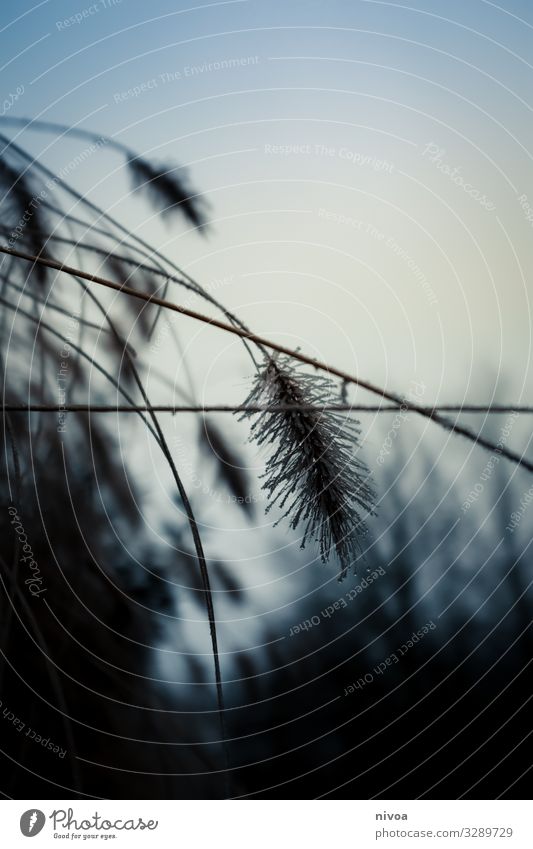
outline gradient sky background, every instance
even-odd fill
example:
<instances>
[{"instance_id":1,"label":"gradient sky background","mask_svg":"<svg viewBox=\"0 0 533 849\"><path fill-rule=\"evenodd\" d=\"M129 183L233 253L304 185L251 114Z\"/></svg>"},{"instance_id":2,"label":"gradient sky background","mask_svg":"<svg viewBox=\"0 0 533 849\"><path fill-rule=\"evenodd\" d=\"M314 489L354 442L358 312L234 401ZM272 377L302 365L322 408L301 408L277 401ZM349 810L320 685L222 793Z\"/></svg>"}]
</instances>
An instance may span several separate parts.
<instances>
[{"instance_id":1,"label":"gradient sky background","mask_svg":"<svg viewBox=\"0 0 533 849\"><path fill-rule=\"evenodd\" d=\"M408 393L414 380L426 383L425 402L532 401L531 340L533 229L518 199L525 194L533 207L532 102L533 10L528 2L424 2L405 4L367 0L316 2L246 0L178 7L169 0L28 3L3 0L1 21L3 97L23 86L25 91L5 115L74 124L107 134L156 161L175 162L186 167L192 184L209 199L212 225L206 239L175 218L167 227L131 192L122 157L104 148L71 173L71 182L175 259L257 332L321 358L397 392ZM251 368L239 341L183 318L178 327L204 402L243 402ZM53 170L60 170L86 147L83 142L8 128L8 132ZM239 556L245 566L266 549L251 526L243 535L241 518L223 516L230 551L232 522L239 531ZM494 206L487 210L424 154L428 144L441 151L441 159ZM151 364L181 381L181 367L168 341L148 356ZM464 444L476 456L463 483L465 497L488 460L484 453ZM531 435L527 418L514 427L509 446L525 448ZM372 468L380 442L366 416L367 460ZM426 422L409 432L414 450L423 431L458 444ZM434 460L451 479L459 470L448 463L435 451ZM225 60L246 60L236 68L217 70L205 66ZM63 20L93 7L97 12L65 28ZM422 492L428 512L442 494ZM150 461L144 452L141 469L158 466L152 445ZM272 151L275 145L298 146L298 152ZM137 95L127 92L150 82L151 88ZM155 389L151 400L172 401ZM371 401L364 393L350 393L353 400ZM217 526L216 512L201 519ZM159 506L161 494L154 482L154 499ZM171 444L179 456L181 436ZM419 283L423 273L432 296Z\"/></svg>"}]
</instances>

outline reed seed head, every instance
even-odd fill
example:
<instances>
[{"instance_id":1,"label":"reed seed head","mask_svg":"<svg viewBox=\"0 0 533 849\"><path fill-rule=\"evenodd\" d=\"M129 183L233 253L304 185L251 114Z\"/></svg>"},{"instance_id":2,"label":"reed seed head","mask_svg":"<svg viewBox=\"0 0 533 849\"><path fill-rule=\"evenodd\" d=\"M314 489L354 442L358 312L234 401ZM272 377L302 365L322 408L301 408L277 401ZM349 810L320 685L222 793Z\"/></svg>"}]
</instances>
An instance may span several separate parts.
<instances>
[{"instance_id":1,"label":"reed seed head","mask_svg":"<svg viewBox=\"0 0 533 849\"><path fill-rule=\"evenodd\" d=\"M373 514L374 493L369 478L369 472L359 455L360 424L347 413L330 412L321 408L333 402L338 395L334 382L327 377L305 372L287 357L267 358L256 376L254 385L245 404L272 406L292 405L302 407L300 411L245 413L241 418L258 415L251 427L251 439L259 446L274 447L267 460L262 488L266 491L268 499L267 512L275 506L284 511L278 522L287 517L293 530L303 524L302 549L311 538L317 542L322 561L328 562L332 553L336 554L340 563L339 579L344 578L362 552L361 540L366 532L364 515Z\"/></svg>"}]
</instances>

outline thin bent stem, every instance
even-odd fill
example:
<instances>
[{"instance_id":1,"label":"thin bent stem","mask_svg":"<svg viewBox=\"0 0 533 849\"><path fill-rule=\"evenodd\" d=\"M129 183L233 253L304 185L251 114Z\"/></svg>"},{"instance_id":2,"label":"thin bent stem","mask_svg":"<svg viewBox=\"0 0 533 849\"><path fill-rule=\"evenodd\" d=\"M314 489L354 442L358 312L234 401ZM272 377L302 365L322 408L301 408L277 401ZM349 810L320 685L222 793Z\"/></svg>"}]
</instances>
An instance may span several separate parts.
<instances>
[{"instance_id":1,"label":"thin bent stem","mask_svg":"<svg viewBox=\"0 0 533 849\"><path fill-rule=\"evenodd\" d=\"M186 513L194 544L199 566L208 617L214 664L217 699L223 747L226 760L226 767L228 767L227 756L227 739L224 714L225 710L220 665L215 612L207 564L196 518L189 499L155 412L150 404L149 399L132 357L126 346L124 350L127 361L137 386L151 418L158 438L158 442L170 468ZM102 313L118 342L122 342L121 337L108 313L100 302L83 282L79 280L80 285Z\"/></svg>"},{"instance_id":2,"label":"thin bent stem","mask_svg":"<svg viewBox=\"0 0 533 849\"><path fill-rule=\"evenodd\" d=\"M136 407L135 401L113 376L96 360L88 354L79 346L75 342L70 342L72 348L76 351L93 366L113 385L140 417L145 425L158 442L158 437L152 426L143 414L142 410L135 409ZM4 298L0 297L0 304L2 304L11 310L37 325L39 329L43 329L60 339L63 340L63 335L50 325L25 310L19 306L13 304Z\"/></svg>"},{"instance_id":3,"label":"thin bent stem","mask_svg":"<svg viewBox=\"0 0 533 849\"><path fill-rule=\"evenodd\" d=\"M10 116L3 116L1 120L5 123L21 127L24 129L54 134L69 135L77 137L94 143L100 141L104 143L107 147L111 147L120 152L129 155L133 153L127 146L108 136L89 131L82 128L65 125L59 123L42 121L35 119L29 119Z\"/></svg>"}]
</instances>

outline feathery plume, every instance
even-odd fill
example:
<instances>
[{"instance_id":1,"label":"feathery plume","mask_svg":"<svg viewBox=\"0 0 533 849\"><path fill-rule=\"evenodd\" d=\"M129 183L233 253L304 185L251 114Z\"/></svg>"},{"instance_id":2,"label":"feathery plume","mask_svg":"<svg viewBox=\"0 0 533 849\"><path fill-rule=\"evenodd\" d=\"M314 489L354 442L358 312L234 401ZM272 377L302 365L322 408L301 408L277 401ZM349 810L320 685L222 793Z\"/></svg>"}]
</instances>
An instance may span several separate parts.
<instances>
[{"instance_id":1,"label":"feathery plume","mask_svg":"<svg viewBox=\"0 0 533 849\"><path fill-rule=\"evenodd\" d=\"M311 538L318 543L322 561L327 563L332 552L336 553L340 563L339 580L343 579L361 552L361 539L366 531L362 513L373 514L374 495L367 468L358 457L359 423L345 414L322 411L321 407L332 402L336 394L335 384L329 378L305 373L287 357L267 358L245 403L269 406L298 405L307 409L296 412L261 412L252 425L250 439L260 446L277 446L267 461L263 487L268 497L267 513L275 504L284 511L278 522L287 517L293 530L303 523L302 549ZM246 412L240 419L256 415Z\"/></svg>"}]
</instances>

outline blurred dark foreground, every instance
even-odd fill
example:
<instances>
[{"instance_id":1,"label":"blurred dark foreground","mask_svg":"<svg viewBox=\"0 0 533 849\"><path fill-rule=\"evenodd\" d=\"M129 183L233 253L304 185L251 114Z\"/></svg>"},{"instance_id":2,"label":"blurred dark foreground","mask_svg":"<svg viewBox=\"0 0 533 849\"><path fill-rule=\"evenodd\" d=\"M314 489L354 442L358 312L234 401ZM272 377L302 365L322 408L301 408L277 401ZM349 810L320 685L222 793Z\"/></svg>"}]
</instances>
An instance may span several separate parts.
<instances>
[{"instance_id":1,"label":"blurred dark foreground","mask_svg":"<svg viewBox=\"0 0 533 849\"><path fill-rule=\"evenodd\" d=\"M253 599L239 587L230 566L212 564L213 584L224 589L236 621L232 628L243 649L222 658L229 768L225 770L208 649L195 656L178 615L188 593L199 589L195 559L188 554L169 556L146 541L135 488L111 440L99 439L86 416L69 417L68 441L57 429L54 415L40 416L14 413L7 417L3 443L1 677L0 716L2 792L13 798L217 798L229 795L271 798L459 798L523 798L530 784L531 746L532 647L529 537L530 521L522 494L531 482L501 465L485 487L491 498L462 509L470 486L457 484L442 503L448 484L422 453L409 461L400 453L389 460L387 477L377 481L384 495L366 558L356 574L341 583L331 579L330 568L313 562L297 573L297 601L258 623L251 652L246 623ZM184 655L167 657L164 669L176 668L173 686L161 671L160 646L169 628ZM470 478L486 460L478 453Z\"/></svg>"}]
</instances>

